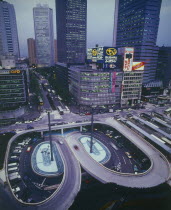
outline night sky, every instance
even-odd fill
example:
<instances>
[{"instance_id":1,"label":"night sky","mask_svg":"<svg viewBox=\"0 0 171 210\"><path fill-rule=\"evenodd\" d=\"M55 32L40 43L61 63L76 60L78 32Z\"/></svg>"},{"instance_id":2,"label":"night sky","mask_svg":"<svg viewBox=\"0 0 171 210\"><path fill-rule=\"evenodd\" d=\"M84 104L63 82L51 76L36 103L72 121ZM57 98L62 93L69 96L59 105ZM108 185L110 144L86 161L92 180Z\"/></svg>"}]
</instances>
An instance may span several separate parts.
<instances>
[{"instance_id":1,"label":"night sky","mask_svg":"<svg viewBox=\"0 0 171 210\"><path fill-rule=\"evenodd\" d=\"M111 46L113 37L113 26L114 14L115 0L87 0L88 3L87 8L87 47L94 47L96 43L102 46ZM21 0L5 0L8 2L13 4L16 12L17 24L18 29L19 41L21 56L27 56L27 38L34 38L33 10L33 8L39 3L43 4L47 4L53 9L54 23L54 31L55 35L54 38L56 38L56 29L55 4L55 0L27 0L29 1ZM163 45L167 46L171 46L171 23L170 25L171 17L171 0L162 0L162 6L160 14L160 21L159 28L157 45L161 46Z\"/></svg>"}]
</instances>

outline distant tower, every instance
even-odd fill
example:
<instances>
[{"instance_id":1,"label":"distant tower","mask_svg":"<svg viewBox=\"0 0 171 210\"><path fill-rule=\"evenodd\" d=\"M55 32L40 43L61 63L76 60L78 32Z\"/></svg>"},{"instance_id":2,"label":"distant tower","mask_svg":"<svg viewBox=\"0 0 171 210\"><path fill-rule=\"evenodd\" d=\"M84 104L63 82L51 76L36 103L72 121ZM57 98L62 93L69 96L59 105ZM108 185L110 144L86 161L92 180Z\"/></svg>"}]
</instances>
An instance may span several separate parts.
<instances>
[{"instance_id":1,"label":"distant tower","mask_svg":"<svg viewBox=\"0 0 171 210\"><path fill-rule=\"evenodd\" d=\"M14 7L13 5L9 3L4 1L0 1L0 56L9 54L16 55L14 56L18 59L20 56L19 48L18 35L17 28L16 17Z\"/></svg>"},{"instance_id":2,"label":"distant tower","mask_svg":"<svg viewBox=\"0 0 171 210\"><path fill-rule=\"evenodd\" d=\"M52 9L49 8L48 5L42 5L38 4L35 8L33 8L34 27L35 33L35 42L36 50L37 66L40 67L46 67L54 65L54 40L53 21L53 13Z\"/></svg>"},{"instance_id":3,"label":"distant tower","mask_svg":"<svg viewBox=\"0 0 171 210\"><path fill-rule=\"evenodd\" d=\"M36 65L36 57L35 44L35 40L32 38L28 38L30 39L27 39L28 50L29 62L29 66Z\"/></svg>"},{"instance_id":4,"label":"distant tower","mask_svg":"<svg viewBox=\"0 0 171 210\"><path fill-rule=\"evenodd\" d=\"M87 20L87 0L56 0L56 11L57 33L57 45L58 57L58 61L62 63L85 63L86 52L86 48Z\"/></svg>"},{"instance_id":5,"label":"distant tower","mask_svg":"<svg viewBox=\"0 0 171 210\"><path fill-rule=\"evenodd\" d=\"M54 40L54 62L57 63L58 62L57 57L57 40Z\"/></svg>"},{"instance_id":6,"label":"distant tower","mask_svg":"<svg viewBox=\"0 0 171 210\"><path fill-rule=\"evenodd\" d=\"M155 79L156 70L157 64L158 52L158 48L156 44L159 22L159 18L161 5L161 0L135 0L131 1L121 0L116 0L115 7L114 35L113 36L113 46L118 47L134 47L134 61L144 61L146 62L145 66L144 71L143 83L147 83Z\"/></svg>"}]
</instances>

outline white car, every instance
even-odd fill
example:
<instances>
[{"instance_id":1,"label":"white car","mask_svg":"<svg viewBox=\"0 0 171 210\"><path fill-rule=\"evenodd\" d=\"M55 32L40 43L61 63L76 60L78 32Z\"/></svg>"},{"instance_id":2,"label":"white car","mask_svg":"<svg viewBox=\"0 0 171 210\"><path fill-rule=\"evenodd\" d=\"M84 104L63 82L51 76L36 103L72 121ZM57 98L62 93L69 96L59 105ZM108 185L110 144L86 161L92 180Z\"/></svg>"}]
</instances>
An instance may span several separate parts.
<instances>
[{"instance_id":1,"label":"white car","mask_svg":"<svg viewBox=\"0 0 171 210\"><path fill-rule=\"evenodd\" d=\"M17 188L12 188L12 191L15 193L20 192L20 187L15 187Z\"/></svg>"}]
</instances>

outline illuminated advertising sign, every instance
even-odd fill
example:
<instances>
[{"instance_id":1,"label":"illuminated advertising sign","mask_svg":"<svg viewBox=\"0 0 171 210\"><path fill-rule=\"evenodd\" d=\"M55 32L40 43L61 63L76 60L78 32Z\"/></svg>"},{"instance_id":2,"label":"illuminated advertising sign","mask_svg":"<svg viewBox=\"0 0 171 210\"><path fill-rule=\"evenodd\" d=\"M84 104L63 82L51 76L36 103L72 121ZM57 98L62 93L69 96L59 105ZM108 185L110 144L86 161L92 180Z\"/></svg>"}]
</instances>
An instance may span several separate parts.
<instances>
[{"instance_id":1,"label":"illuminated advertising sign","mask_svg":"<svg viewBox=\"0 0 171 210\"><path fill-rule=\"evenodd\" d=\"M110 92L114 93L115 91L116 77L116 72L112 72L111 74L110 72Z\"/></svg>"},{"instance_id":2,"label":"illuminated advertising sign","mask_svg":"<svg viewBox=\"0 0 171 210\"><path fill-rule=\"evenodd\" d=\"M133 72L135 70L144 70L144 66L145 62L133 62L132 68Z\"/></svg>"},{"instance_id":3,"label":"illuminated advertising sign","mask_svg":"<svg viewBox=\"0 0 171 210\"><path fill-rule=\"evenodd\" d=\"M117 48L109 47L99 47L97 48L92 48L88 49L87 54L87 58L88 62L95 62L103 64L103 68L110 68L112 69L116 67L117 66L118 58L117 53L118 55L118 50Z\"/></svg>"},{"instance_id":4,"label":"illuminated advertising sign","mask_svg":"<svg viewBox=\"0 0 171 210\"><path fill-rule=\"evenodd\" d=\"M98 49L96 48L89 48L87 54L87 60L90 62L97 62Z\"/></svg>"},{"instance_id":5,"label":"illuminated advertising sign","mask_svg":"<svg viewBox=\"0 0 171 210\"><path fill-rule=\"evenodd\" d=\"M130 48L126 47L125 49L124 47L124 63L123 70L126 71L132 71L133 59L134 52L134 48Z\"/></svg>"},{"instance_id":6,"label":"illuminated advertising sign","mask_svg":"<svg viewBox=\"0 0 171 210\"><path fill-rule=\"evenodd\" d=\"M0 70L0 74L20 74L21 72L21 70Z\"/></svg>"},{"instance_id":7,"label":"illuminated advertising sign","mask_svg":"<svg viewBox=\"0 0 171 210\"><path fill-rule=\"evenodd\" d=\"M22 72L19 70L10 70L10 74L20 74Z\"/></svg>"},{"instance_id":8,"label":"illuminated advertising sign","mask_svg":"<svg viewBox=\"0 0 171 210\"><path fill-rule=\"evenodd\" d=\"M118 59L117 56L117 48L109 47L99 47L98 50L97 63L102 63L104 64L104 68L115 68L117 64Z\"/></svg>"}]
</instances>

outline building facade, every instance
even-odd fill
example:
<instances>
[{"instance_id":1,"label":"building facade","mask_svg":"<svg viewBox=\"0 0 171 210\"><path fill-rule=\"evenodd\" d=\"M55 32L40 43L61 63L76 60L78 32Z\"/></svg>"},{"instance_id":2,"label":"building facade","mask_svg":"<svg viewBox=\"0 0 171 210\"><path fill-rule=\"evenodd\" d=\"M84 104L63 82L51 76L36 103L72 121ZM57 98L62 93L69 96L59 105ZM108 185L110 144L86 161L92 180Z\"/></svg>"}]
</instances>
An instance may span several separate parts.
<instances>
[{"instance_id":1,"label":"building facade","mask_svg":"<svg viewBox=\"0 0 171 210\"><path fill-rule=\"evenodd\" d=\"M87 17L87 0L56 0L56 11L57 33L57 42L58 62L63 63L85 63L86 51L86 41Z\"/></svg>"},{"instance_id":2,"label":"building facade","mask_svg":"<svg viewBox=\"0 0 171 210\"><path fill-rule=\"evenodd\" d=\"M106 71L106 72L90 69L84 69L73 67L69 68L70 91L70 92L76 101L78 105L87 106L95 105L100 106L105 106L105 108L112 108L120 105L121 92L122 80L123 73L122 72L118 70L112 71Z\"/></svg>"},{"instance_id":3,"label":"building facade","mask_svg":"<svg viewBox=\"0 0 171 210\"><path fill-rule=\"evenodd\" d=\"M17 67L16 66L16 59L14 55L12 54L13 55L9 54L8 54L1 56L0 61L1 59L2 68L5 69L9 69Z\"/></svg>"},{"instance_id":4,"label":"building facade","mask_svg":"<svg viewBox=\"0 0 171 210\"><path fill-rule=\"evenodd\" d=\"M134 47L134 61L143 61L146 63L144 71L143 83L147 83L151 81L155 80L157 63L158 55L158 48L156 44L159 22L159 18L161 5L161 0L140 0L142 1L136 0L131 1L129 0L117 0L115 8L115 18L113 46L116 47Z\"/></svg>"},{"instance_id":5,"label":"building facade","mask_svg":"<svg viewBox=\"0 0 171 210\"><path fill-rule=\"evenodd\" d=\"M0 110L6 110L15 109L26 104L27 102L28 94L27 89L27 85L26 72L23 70L14 69L12 70L1 70L0 73Z\"/></svg>"},{"instance_id":6,"label":"building facade","mask_svg":"<svg viewBox=\"0 0 171 210\"><path fill-rule=\"evenodd\" d=\"M166 47L162 46L164 47L159 47L158 61L157 70L156 79L161 80L162 80L164 88L167 88L169 85L170 80L171 82L171 47Z\"/></svg>"},{"instance_id":7,"label":"building facade","mask_svg":"<svg viewBox=\"0 0 171 210\"><path fill-rule=\"evenodd\" d=\"M36 64L36 55L35 44L35 40L32 38L28 38L30 39L27 39L28 52L29 62L29 66L37 65Z\"/></svg>"},{"instance_id":8,"label":"building facade","mask_svg":"<svg viewBox=\"0 0 171 210\"><path fill-rule=\"evenodd\" d=\"M19 48L18 35L17 27L16 18L14 7L13 5L9 3L4 1L0 1L0 56L8 54L14 54L17 60L20 56Z\"/></svg>"},{"instance_id":9,"label":"building facade","mask_svg":"<svg viewBox=\"0 0 171 210\"><path fill-rule=\"evenodd\" d=\"M48 5L42 5L38 4L37 7L33 8L34 27L35 35L35 44L36 50L37 66L40 67L46 67L53 66L54 64L54 40L53 21L53 13L52 9L49 8Z\"/></svg>"},{"instance_id":10,"label":"building facade","mask_svg":"<svg viewBox=\"0 0 171 210\"><path fill-rule=\"evenodd\" d=\"M121 97L121 107L126 107L133 106L140 103L141 98L142 88L143 74L144 72L140 70L141 71L136 70L138 71L124 71L123 76L122 86Z\"/></svg>"}]
</instances>

